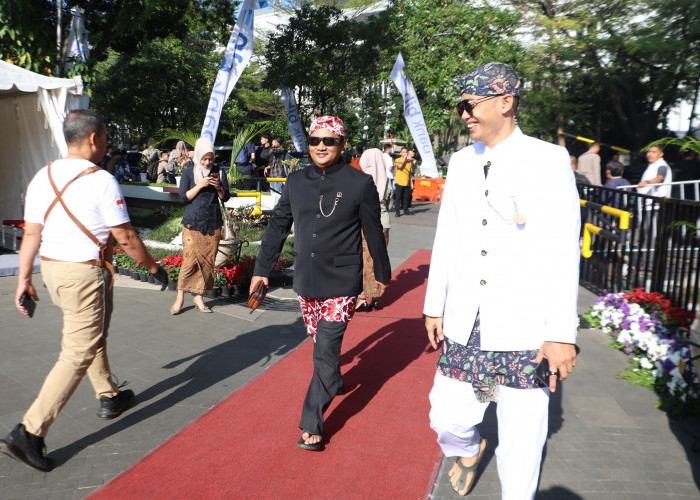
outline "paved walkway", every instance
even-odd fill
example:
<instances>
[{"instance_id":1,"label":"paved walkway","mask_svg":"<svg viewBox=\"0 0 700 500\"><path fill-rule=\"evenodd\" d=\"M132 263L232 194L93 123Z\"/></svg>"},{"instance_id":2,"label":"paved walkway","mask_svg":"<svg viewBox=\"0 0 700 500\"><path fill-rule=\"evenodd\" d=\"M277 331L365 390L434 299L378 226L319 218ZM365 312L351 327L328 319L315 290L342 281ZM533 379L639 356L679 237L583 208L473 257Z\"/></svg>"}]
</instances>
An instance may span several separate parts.
<instances>
[{"instance_id":1,"label":"paved walkway","mask_svg":"<svg viewBox=\"0 0 700 500\"><path fill-rule=\"evenodd\" d=\"M49 453L60 465L46 475L0 455L0 499L41 498L63 499L84 498L296 347L305 337L295 296L289 288L272 289L269 295L274 299L264 311L251 314L241 303L213 302L214 314L201 314L191 307L175 318L167 313L175 293L155 291L154 287L119 276L115 293L115 314L109 340L112 369L121 382L127 379L139 398L139 420L130 417L130 411L112 422L96 419L97 402L87 381L83 382L53 426L46 440ZM606 346L607 340L599 331L582 330L579 338L580 364L574 376L552 398L550 428L538 498L549 499L700 498L700 457L691 451L692 441L680 424L691 425L699 422L675 423L655 408L655 395L645 389L627 386L615 376L626 366L625 356ZM12 304L16 278L1 277L0 288L0 434L4 435L20 420L56 358L59 347L59 312L41 287L38 310L33 320L18 315ZM438 203L416 203L412 214L393 220L389 250L393 268L417 250L432 247ZM493 451L496 442L495 412L490 409L482 428L490 443L478 482L470 498L501 498ZM446 473L451 465L446 459L441 466L432 495L436 498L453 498ZM592 302L593 296L581 288L580 312Z\"/></svg>"}]
</instances>

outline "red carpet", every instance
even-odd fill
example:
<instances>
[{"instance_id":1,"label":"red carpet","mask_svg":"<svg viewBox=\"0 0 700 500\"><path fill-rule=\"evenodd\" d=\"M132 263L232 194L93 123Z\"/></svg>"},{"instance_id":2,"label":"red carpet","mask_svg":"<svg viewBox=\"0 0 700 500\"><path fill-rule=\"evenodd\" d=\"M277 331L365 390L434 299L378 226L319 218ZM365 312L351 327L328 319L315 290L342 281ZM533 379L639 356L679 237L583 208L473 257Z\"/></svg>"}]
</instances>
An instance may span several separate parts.
<instances>
[{"instance_id":1,"label":"red carpet","mask_svg":"<svg viewBox=\"0 0 700 500\"><path fill-rule=\"evenodd\" d=\"M336 398L326 414L325 451L309 452L295 448L300 432L297 427L302 403L312 372L312 342L308 339L297 349L198 419L95 493L91 498L291 498L318 499L374 498L421 499L429 493L442 456L428 421L428 397L437 356L429 347L422 320L422 309L430 255L430 251L418 251L396 270L380 311L355 315L345 335L341 362L347 394Z\"/></svg>"}]
</instances>

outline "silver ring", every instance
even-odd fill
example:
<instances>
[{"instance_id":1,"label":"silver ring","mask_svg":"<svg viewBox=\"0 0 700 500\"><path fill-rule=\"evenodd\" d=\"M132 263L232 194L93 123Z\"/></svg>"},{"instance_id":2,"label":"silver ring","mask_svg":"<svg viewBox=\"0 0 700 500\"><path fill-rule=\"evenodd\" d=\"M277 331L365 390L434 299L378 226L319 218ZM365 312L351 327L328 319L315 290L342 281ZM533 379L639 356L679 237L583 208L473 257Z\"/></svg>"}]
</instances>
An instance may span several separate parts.
<instances>
[{"instance_id":1,"label":"silver ring","mask_svg":"<svg viewBox=\"0 0 700 500\"><path fill-rule=\"evenodd\" d=\"M550 376L557 376L559 374L558 371L549 371L548 374Z\"/></svg>"}]
</instances>

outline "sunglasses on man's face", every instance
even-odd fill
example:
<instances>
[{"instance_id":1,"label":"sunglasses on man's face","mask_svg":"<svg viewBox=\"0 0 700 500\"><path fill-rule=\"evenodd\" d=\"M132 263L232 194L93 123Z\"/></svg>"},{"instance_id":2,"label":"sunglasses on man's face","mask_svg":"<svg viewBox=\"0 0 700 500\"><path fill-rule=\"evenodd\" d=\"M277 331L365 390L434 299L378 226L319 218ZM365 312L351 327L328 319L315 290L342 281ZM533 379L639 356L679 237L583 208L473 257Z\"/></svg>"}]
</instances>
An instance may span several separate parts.
<instances>
[{"instance_id":1,"label":"sunglasses on man's face","mask_svg":"<svg viewBox=\"0 0 700 500\"><path fill-rule=\"evenodd\" d=\"M309 145L314 147L318 146L322 142L327 147L331 147L339 143L342 139L328 136L324 137L320 137L310 136L308 140Z\"/></svg>"},{"instance_id":2,"label":"sunglasses on man's face","mask_svg":"<svg viewBox=\"0 0 700 500\"><path fill-rule=\"evenodd\" d=\"M482 99L476 100L472 100L466 99L459 102L457 106L457 110L460 117L462 116L465 111L469 114L473 114L473 110L476 105L487 100L492 99L496 97L500 97L502 95L491 95L493 96L488 96Z\"/></svg>"}]
</instances>

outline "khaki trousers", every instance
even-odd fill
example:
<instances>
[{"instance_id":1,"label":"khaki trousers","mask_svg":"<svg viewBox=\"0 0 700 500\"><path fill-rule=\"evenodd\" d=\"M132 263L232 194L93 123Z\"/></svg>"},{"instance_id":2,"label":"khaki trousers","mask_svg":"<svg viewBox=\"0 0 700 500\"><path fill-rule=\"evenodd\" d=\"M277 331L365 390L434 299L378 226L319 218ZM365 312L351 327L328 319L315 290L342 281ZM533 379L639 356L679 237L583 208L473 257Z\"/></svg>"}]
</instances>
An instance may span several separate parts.
<instances>
[{"instance_id":1,"label":"khaki trousers","mask_svg":"<svg viewBox=\"0 0 700 500\"><path fill-rule=\"evenodd\" d=\"M57 416L68 401L86 373L98 398L102 396L112 397L118 394L119 389L112 379L106 348L106 339L113 307L112 292L109 286L112 278L108 270L85 264L53 261L42 261L42 277L53 302L63 313L63 324L61 350L58 360L48 375L36 399L23 418L23 423L28 432L44 437Z\"/></svg>"}]
</instances>

